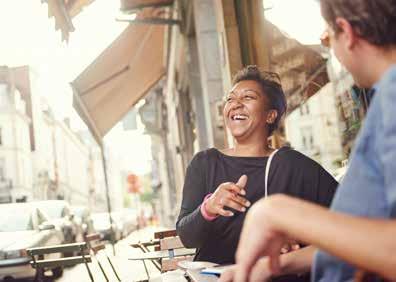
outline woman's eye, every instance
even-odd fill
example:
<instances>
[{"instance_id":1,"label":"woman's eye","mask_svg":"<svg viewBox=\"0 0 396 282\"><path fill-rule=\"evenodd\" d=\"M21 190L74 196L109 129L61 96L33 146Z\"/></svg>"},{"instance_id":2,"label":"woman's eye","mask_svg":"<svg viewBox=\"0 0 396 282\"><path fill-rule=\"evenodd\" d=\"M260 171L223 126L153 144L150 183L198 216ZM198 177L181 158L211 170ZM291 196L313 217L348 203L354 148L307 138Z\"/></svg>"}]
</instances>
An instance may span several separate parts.
<instances>
[{"instance_id":1,"label":"woman's eye","mask_svg":"<svg viewBox=\"0 0 396 282\"><path fill-rule=\"evenodd\" d=\"M244 96L245 101L246 100L250 100L254 98L253 97L248 95L246 96Z\"/></svg>"},{"instance_id":2,"label":"woman's eye","mask_svg":"<svg viewBox=\"0 0 396 282\"><path fill-rule=\"evenodd\" d=\"M227 97L226 100L226 102L230 102L234 99L231 97Z\"/></svg>"}]
</instances>

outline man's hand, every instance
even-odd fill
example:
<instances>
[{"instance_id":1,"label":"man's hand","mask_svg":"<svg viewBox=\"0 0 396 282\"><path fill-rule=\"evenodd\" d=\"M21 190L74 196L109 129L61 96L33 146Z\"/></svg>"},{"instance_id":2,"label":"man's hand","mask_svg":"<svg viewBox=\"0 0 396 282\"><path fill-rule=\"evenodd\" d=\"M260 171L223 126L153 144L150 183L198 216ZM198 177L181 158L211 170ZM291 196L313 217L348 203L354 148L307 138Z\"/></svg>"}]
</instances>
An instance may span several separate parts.
<instances>
[{"instance_id":1,"label":"man's hand","mask_svg":"<svg viewBox=\"0 0 396 282\"><path fill-rule=\"evenodd\" d=\"M253 267L251 273L250 277L250 281L259 282L263 282L268 281L271 277L271 273L269 270L269 261L267 257L266 257L259 259ZM239 281L236 278L237 265L233 265L223 273L218 281L221 282L228 282Z\"/></svg>"},{"instance_id":2,"label":"man's hand","mask_svg":"<svg viewBox=\"0 0 396 282\"><path fill-rule=\"evenodd\" d=\"M280 273L279 257L282 249L289 241L286 235L278 230L276 228L272 223L269 213L271 202L284 196L276 195L259 201L252 206L246 217L236 255L237 268L236 270L235 281L241 282L246 281L252 281L251 279L254 267L260 257L267 256L269 261L268 264L268 268L270 273L275 275Z\"/></svg>"},{"instance_id":3,"label":"man's hand","mask_svg":"<svg viewBox=\"0 0 396 282\"><path fill-rule=\"evenodd\" d=\"M283 246L281 250L281 254L285 254L291 252L291 251L295 251L300 249L300 244L295 240L290 240L286 243L287 244Z\"/></svg>"},{"instance_id":4,"label":"man's hand","mask_svg":"<svg viewBox=\"0 0 396 282\"><path fill-rule=\"evenodd\" d=\"M220 184L214 193L210 197L206 203L205 208L207 213L211 216L215 216L220 215L228 217L235 215L231 211L225 210L224 207L228 207L241 212L245 212L246 208L250 206L250 202L242 196L246 195L245 187L247 182L247 175L242 175L237 183L228 182Z\"/></svg>"}]
</instances>

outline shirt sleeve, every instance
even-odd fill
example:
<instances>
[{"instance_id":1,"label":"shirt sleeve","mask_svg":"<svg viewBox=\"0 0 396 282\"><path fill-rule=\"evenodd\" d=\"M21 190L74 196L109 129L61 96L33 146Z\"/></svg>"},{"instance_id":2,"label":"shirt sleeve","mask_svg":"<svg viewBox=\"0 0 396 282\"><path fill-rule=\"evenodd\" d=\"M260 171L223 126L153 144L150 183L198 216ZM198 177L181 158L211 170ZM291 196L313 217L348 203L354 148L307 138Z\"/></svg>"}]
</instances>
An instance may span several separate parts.
<instances>
[{"instance_id":1,"label":"shirt sleeve","mask_svg":"<svg viewBox=\"0 0 396 282\"><path fill-rule=\"evenodd\" d=\"M378 141L381 163L384 175L384 179L385 193L392 217L396 217L396 160L396 116L395 112L396 106L396 74L390 76L387 81L385 81L381 88L381 93L377 94L381 100L381 110L379 114L382 116L381 122L383 133L382 139ZM392 71L396 73L396 69Z\"/></svg>"},{"instance_id":2,"label":"shirt sleeve","mask_svg":"<svg viewBox=\"0 0 396 282\"><path fill-rule=\"evenodd\" d=\"M291 149L280 152L276 163L274 169L272 177L270 171L270 181L269 188L271 192L271 185L277 187L278 192L286 194L312 202L326 207L330 206L338 185L337 181L319 164L296 150Z\"/></svg>"},{"instance_id":3,"label":"shirt sleeve","mask_svg":"<svg viewBox=\"0 0 396 282\"><path fill-rule=\"evenodd\" d=\"M320 166L319 165L318 171L319 169L318 186L317 188L316 186L316 202L321 205L326 207L330 207L333 198L335 194L336 190L338 186L338 182L335 180L333 176L328 173L325 169Z\"/></svg>"},{"instance_id":4,"label":"shirt sleeve","mask_svg":"<svg viewBox=\"0 0 396 282\"><path fill-rule=\"evenodd\" d=\"M198 155L196 155L187 168L183 192L182 202L180 211L176 226L177 233L185 247L192 248L198 248L202 246L205 241L206 241L211 228L211 222L206 220L201 213L200 207L207 193L205 177L205 174L203 170L203 164Z\"/></svg>"}]
</instances>

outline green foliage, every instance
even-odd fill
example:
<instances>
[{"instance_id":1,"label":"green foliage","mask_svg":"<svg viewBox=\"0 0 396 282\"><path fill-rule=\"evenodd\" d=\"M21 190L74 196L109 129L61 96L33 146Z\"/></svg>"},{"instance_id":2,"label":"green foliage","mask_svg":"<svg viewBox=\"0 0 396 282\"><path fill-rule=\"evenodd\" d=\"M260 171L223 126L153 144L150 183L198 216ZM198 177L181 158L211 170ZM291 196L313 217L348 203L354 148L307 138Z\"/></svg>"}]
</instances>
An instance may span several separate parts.
<instances>
[{"instance_id":1,"label":"green foliage","mask_svg":"<svg viewBox=\"0 0 396 282\"><path fill-rule=\"evenodd\" d=\"M150 203L154 201L155 197L155 195L152 190L150 191L148 191L144 193L140 194L140 198L141 202L143 202Z\"/></svg>"},{"instance_id":2,"label":"green foliage","mask_svg":"<svg viewBox=\"0 0 396 282\"><path fill-rule=\"evenodd\" d=\"M151 175L149 174L145 175L140 177L140 178L142 186L140 197L141 202L152 203L156 198L156 196L154 192L153 191L151 183Z\"/></svg>"}]
</instances>

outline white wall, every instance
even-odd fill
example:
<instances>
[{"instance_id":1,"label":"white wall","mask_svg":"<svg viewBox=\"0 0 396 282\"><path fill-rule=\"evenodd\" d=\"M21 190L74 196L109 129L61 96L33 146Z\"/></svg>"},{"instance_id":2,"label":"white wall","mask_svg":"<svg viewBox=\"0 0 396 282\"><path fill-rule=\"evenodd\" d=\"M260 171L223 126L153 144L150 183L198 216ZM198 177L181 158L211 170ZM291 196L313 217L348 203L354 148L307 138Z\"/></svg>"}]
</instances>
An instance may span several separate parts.
<instances>
[{"instance_id":1,"label":"white wall","mask_svg":"<svg viewBox=\"0 0 396 282\"><path fill-rule=\"evenodd\" d=\"M14 89L10 89L5 85L0 85L0 127L1 133L0 160L5 178L11 180L13 185L12 193L14 198L22 196L32 197L32 158L30 150L29 127L30 120L26 115L25 105L18 91Z\"/></svg>"},{"instance_id":2,"label":"white wall","mask_svg":"<svg viewBox=\"0 0 396 282\"><path fill-rule=\"evenodd\" d=\"M333 173L339 167L333 162L343 159L342 142L339 125L340 126L335 100L334 88L332 84L328 83L323 88L310 98L301 106L288 115L285 120L286 130L286 138L294 148L319 162L324 168Z\"/></svg>"},{"instance_id":3,"label":"white wall","mask_svg":"<svg viewBox=\"0 0 396 282\"><path fill-rule=\"evenodd\" d=\"M58 170L58 175L59 187L64 193L65 199L69 201L73 205L87 205L89 196L89 173L88 169L89 163L89 150L84 143L82 143L71 129L66 126L63 122L56 122L55 144Z\"/></svg>"},{"instance_id":4,"label":"white wall","mask_svg":"<svg viewBox=\"0 0 396 282\"><path fill-rule=\"evenodd\" d=\"M102 156L99 147L92 149L91 160L93 179L91 179L93 187L95 191L95 196L92 200L91 206L93 211L100 212L107 211L106 198L106 191L104 173L102 160Z\"/></svg>"},{"instance_id":5,"label":"white wall","mask_svg":"<svg viewBox=\"0 0 396 282\"><path fill-rule=\"evenodd\" d=\"M40 97L35 97L34 122L35 149L34 154L34 163L33 168L35 180L36 198L41 199L47 199L62 196L73 205L88 205L89 201L89 162L90 154L89 147L80 140L77 136L64 122L56 120L52 114L47 102ZM52 193L50 189L51 181L55 186L57 181L59 188ZM44 179L38 176L44 173L48 173L48 177Z\"/></svg>"}]
</instances>

